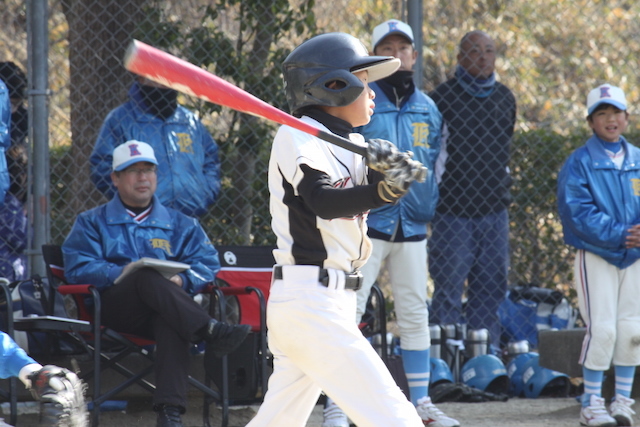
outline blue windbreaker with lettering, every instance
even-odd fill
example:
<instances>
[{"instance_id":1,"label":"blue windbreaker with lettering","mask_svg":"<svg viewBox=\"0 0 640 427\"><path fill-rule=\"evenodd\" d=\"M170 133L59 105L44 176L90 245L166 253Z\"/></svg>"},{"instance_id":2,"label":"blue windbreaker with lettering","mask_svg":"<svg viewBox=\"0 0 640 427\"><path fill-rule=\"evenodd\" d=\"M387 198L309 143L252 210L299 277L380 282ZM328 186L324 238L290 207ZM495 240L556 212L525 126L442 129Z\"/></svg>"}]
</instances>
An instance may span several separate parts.
<instances>
[{"instance_id":1,"label":"blue windbreaker with lettering","mask_svg":"<svg viewBox=\"0 0 640 427\"><path fill-rule=\"evenodd\" d=\"M597 255L619 268L626 268L640 258L640 248L626 249L625 244L627 230L633 225L640 224L640 149L628 143L625 138L621 137L622 146L626 154L621 169L617 169L596 137L592 136L584 145L573 152L566 161L558 175L558 206L566 243L578 249L584 249Z\"/></svg>"},{"instance_id":2,"label":"blue windbreaker with lettering","mask_svg":"<svg viewBox=\"0 0 640 427\"><path fill-rule=\"evenodd\" d=\"M394 235L397 224L400 218L405 238L426 233L426 224L432 219L438 199L438 188L434 174L434 166L440 151L440 142L442 122L442 116L433 100L417 89L400 109L390 101L375 82L369 86L376 93L374 114L369 124L357 129L367 140L375 138L388 140L394 143L400 151L413 151L414 159L419 161L428 168L427 180L423 183L413 182L408 193L397 202L372 210L368 215L367 226L390 236Z\"/></svg>"},{"instance_id":3,"label":"blue windbreaker with lettering","mask_svg":"<svg viewBox=\"0 0 640 427\"><path fill-rule=\"evenodd\" d=\"M156 195L165 206L176 209L189 216L199 216L206 212L208 207L215 202L220 191L220 165L217 145L201 121L189 110L179 105L174 113L164 121L147 111L139 91L139 85L136 81L129 91L130 100L110 112L103 123L90 158L92 183L110 200L116 193L110 178L112 167L112 153L117 146L131 140L136 140L148 143L153 148L158 164L158 182Z\"/></svg>"},{"instance_id":4,"label":"blue windbreaker with lettering","mask_svg":"<svg viewBox=\"0 0 640 427\"><path fill-rule=\"evenodd\" d=\"M125 265L144 257L175 261L188 264L192 267L181 274L183 279L183 289L192 295L202 290L206 284L214 280L220 266L217 252L197 220L161 204L155 195L153 202L153 208L146 220L138 223L129 215L118 196L109 202L88 211L79 214L70 233L62 246L66 278L70 283L93 284L100 290L108 288L121 273Z\"/></svg>"}]
</instances>

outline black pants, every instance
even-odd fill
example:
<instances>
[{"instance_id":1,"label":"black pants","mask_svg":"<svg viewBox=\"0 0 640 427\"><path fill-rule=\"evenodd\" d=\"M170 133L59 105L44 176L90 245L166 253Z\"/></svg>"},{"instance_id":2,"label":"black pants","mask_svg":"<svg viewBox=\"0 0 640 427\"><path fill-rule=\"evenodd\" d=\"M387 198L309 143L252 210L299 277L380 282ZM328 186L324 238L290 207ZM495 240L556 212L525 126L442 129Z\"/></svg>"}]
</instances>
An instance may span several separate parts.
<instances>
[{"instance_id":1,"label":"black pants","mask_svg":"<svg viewBox=\"0 0 640 427\"><path fill-rule=\"evenodd\" d=\"M178 286L153 269L146 268L137 271L118 284L111 287L102 293L102 324L119 332L130 333L156 341L156 358L155 365L156 391L154 397L154 405L165 404L186 407L190 353L190 343L200 340L199 332L209 323L210 315Z\"/></svg>"}]
</instances>

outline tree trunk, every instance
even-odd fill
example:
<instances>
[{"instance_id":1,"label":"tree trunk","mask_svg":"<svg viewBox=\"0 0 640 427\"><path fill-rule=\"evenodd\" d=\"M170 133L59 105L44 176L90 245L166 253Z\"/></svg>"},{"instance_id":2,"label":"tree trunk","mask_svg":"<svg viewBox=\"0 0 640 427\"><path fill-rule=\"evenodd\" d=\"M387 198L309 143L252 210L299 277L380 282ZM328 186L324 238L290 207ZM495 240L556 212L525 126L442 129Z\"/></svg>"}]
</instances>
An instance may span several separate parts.
<instances>
[{"instance_id":1,"label":"tree trunk","mask_svg":"<svg viewBox=\"0 0 640 427\"><path fill-rule=\"evenodd\" d=\"M145 1L127 0L63 0L62 5L69 27L70 105L70 117L72 144L68 185L71 190L67 206L73 216L104 201L103 197L95 188L89 178L89 160L98 132L105 117L109 111L125 101L127 90L132 81L132 75L123 68L122 61L125 50L137 23L144 18L143 9Z\"/></svg>"},{"instance_id":2,"label":"tree trunk","mask_svg":"<svg viewBox=\"0 0 640 427\"><path fill-rule=\"evenodd\" d=\"M234 169L234 180L238 195L240 199L236 201L236 206L241 206L234 220L242 240L242 244L251 245L251 232L254 210L251 204L253 197L253 184L256 174L256 162L259 149L265 142L255 130L260 126L259 119L252 115L242 114L240 120L240 135L245 135L238 149L237 165ZM264 5L265 12L261 14L257 26L258 30L255 37L251 53L251 63L255 65L255 70L265 69L265 65L273 39L273 34L271 25L275 19L271 7ZM245 89L250 93L257 93L255 89L249 83ZM261 78L254 79L255 84L260 84Z\"/></svg>"}]
</instances>

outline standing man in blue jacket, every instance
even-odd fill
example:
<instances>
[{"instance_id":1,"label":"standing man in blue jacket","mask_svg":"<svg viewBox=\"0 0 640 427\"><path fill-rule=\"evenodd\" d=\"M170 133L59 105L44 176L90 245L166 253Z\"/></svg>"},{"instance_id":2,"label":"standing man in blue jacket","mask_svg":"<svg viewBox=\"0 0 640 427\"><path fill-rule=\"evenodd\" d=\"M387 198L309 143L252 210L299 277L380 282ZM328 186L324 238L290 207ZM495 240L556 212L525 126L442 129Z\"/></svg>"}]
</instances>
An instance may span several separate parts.
<instances>
[{"instance_id":1,"label":"standing man in blue jacket","mask_svg":"<svg viewBox=\"0 0 640 427\"><path fill-rule=\"evenodd\" d=\"M201 216L216 200L220 191L220 165L217 145L208 131L195 114L177 103L177 92L171 89L139 76L129 91L130 100L110 112L103 123L90 158L92 183L110 200L116 191L110 180L113 149L129 140L144 141L152 146L159 164L157 197L164 205L178 210L188 216Z\"/></svg>"},{"instance_id":2,"label":"standing man in blue jacket","mask_svg":"<svg viewBox=\"0 0 640 427\"><path fill-rule=\"evenodd\" d=\"M197 220L163 205L155 195L158 162L150 145L137 141L129 141L114 149L111 178L117 193L110 202L80 214L62 247L65 267L65 274L70 283L92 283L101 293L103 324L116 330L149 338L156 341L154 409L158 412L157 426L162 427L182 427L180 414L186 411L189 352L191 343L204 340L206 344L205 360L230 353L241 344L250 329L249 325L230 325L211 319L206 310L193 300L192 296L213 280L220 267L217 252ZM115 280L134 262L144 257L181 262L190 265L189 269L167 278L153 268L143 268L127 275L115 285Z\"/></svg>"},{"instance_id":3,"label":"standing man in blue jacket","mask_svg":"<svg viewBox=\"0 0 640 427\"><path fill-rule=\"evenodd\" d=\"M363 287L358 291L357 322L363 316L370 291L385 261L390 277L400 335L404 369L407 375L411 399L426 426L449 427L460 425L457 421L448 417L432 404L428 392L430 369L430 350L429 316L427 306L427 224L432 218L438 198L438 188L432 171L440 149L441 114L431 99L415 87L413 79L413 67L417 58L412 29L406 23L393 19L376 26L372 35L373 55L397 57L401 62L401 67L393 74L369 85L376 95L374 113L369 124L357 129L367 139L385 139L393 142L401 152L412 151L415 158L429 169L427 179L422 183L414 182L405 196L396 202L370 211L367 223L369 236L373 245L371 257L361 269L364 278ZM347 418L330 400L326 406L323 427L348 427Z\"/></svg>"}]
</instances>

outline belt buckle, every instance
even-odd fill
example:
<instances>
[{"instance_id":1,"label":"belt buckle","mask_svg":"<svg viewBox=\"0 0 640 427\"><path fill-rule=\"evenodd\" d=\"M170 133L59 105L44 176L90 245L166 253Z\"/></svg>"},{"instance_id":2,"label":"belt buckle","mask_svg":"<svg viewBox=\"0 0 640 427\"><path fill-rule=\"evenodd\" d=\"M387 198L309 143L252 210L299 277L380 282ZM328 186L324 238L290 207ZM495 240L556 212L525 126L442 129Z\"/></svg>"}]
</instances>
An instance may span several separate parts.
<instances>
[{"instance_id":1,"label":"belt buckle","mask_svg":"<svg viewBox=\"0 0 640 427\"><path fill-rule=\"evenodd\" d=\"M360 270L355 270L354 272L349 275L351 279L356 281L356 285L350 288L354 290L355 291L361 289L363 281L363 276Z\"/></svg>"}]
</instances>

